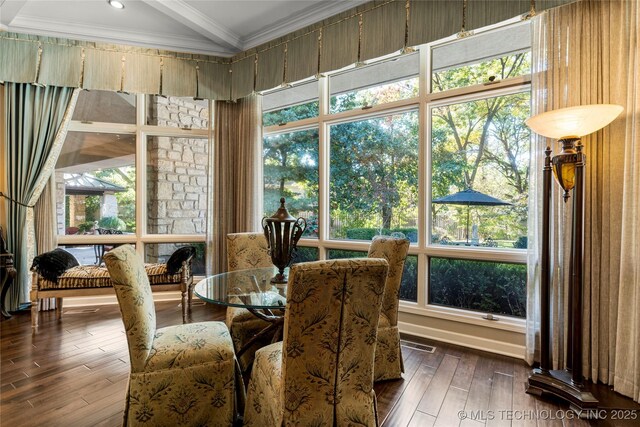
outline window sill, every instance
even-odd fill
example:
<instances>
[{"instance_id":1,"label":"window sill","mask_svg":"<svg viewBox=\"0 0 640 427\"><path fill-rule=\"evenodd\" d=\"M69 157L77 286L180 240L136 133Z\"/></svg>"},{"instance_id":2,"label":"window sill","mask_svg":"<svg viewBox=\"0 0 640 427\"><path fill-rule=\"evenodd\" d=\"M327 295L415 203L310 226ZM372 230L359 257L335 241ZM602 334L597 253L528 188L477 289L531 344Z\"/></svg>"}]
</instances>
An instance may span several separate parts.
<instances>
[{"instance_id":1,"label":"window sill","mask_svg":"<svg viewBox=\"0 0 640 427\"><path fill-rule=\"evenodd\" d=\"M419 307L417 304L405 301L400 301L399 312L417 315L436 318L479 326L523 334L525 333L526 320L502 315L493 315L497 320L489 320L482 318L486 313L476 312L452 308L435 306Z\"/></svg>"}]
</instances>

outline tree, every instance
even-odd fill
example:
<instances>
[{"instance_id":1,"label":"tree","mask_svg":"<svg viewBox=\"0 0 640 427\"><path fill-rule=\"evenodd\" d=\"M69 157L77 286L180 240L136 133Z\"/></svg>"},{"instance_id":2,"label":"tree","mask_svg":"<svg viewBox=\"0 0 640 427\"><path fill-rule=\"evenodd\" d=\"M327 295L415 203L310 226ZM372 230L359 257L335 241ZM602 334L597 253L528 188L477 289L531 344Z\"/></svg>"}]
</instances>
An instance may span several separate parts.
<instances>
[{"instance_id":1,"label":"tree","mask_svg":"<svg viewBox=\"0 0 640 427\"><path fill-rule=\"evenodd\" d=\"M417 131L418 119L416 111L389 116L331 126L331 150L330 165L331 169L330 200L332 210L345 211L381 219L380 227L390 229L398 215L395 210L407 197L417 202L418 170L418 135Z\"/></svg>"},{"instance_id":2,"label":"tree","mask_svg":"<svg viewBox=\"0 0 640 427\"><path fill-rule=\"evenodd\" d=\"M492 215L488 215L487 208L473 209L477 217L486 212L482 224L486 236L509 238L514 233L526 233L526 209L528 185L529 133L523 123L529 113L529 93L517 93L440 106L432 109L432 197L437 198L467 188L471 188L511 202L514 206L509 215L504 208L491 208ZM516 54L483 63L435 73L433 79L434 90L439 91L486 81L488 76L504 79L522 74L529 69L529 54ZM448 207L444 205L432 205L432 217L445 217L454 228L464 220L459 215L466 215L466 209ZM448 234L443 230L439 230L444 235Z\"/></svg>"},{"instance_id":3,"label":"tree","mask_svg":"<svg viewBox=\"0 0 640 427\"><path fill-rule=\"evenodd\" d=\"M269 136L264 139L263 153L264 163L264 207L267 212L274 211L279 205L279 199L284 196L287 200L287 207L292 214L305 211L317 212L318 188L318 129L307 130Z\"/></svg>"}]
</instances>

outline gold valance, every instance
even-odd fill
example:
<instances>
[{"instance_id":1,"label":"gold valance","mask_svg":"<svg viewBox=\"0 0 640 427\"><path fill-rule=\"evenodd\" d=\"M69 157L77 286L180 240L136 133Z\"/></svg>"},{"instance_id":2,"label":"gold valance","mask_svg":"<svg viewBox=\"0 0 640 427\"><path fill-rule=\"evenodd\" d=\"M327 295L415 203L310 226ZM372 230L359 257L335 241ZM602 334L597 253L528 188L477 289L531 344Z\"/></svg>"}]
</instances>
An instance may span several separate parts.
<instances>
[{"instance_id":1,"label":"gold valance","mask_svg":"<svg viewBox=\"0 0 640 427\"><path fill-rule=\"evenodd\" d=\"M429 42L457 33L462 29L471 30L528 13L533 7L539 11L577 0L388 0L369 2L325 20L229 58L171 52L161 50L5 32L0 33L0 81L7 81L102 90L194 97L219 100L238 99L254 92L271 88L413 46Z\"/></svg>"}]
</instances>

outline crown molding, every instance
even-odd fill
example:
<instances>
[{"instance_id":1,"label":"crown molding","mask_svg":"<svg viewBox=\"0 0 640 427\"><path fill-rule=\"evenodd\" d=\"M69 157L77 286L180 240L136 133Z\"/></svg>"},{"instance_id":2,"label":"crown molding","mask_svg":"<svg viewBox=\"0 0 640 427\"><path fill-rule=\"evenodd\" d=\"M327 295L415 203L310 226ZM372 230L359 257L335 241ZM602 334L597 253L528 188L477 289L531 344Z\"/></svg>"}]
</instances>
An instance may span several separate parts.
<instances>
[{"instance_id":1,"label":"crown molding","mask_svg":"<svg viewBox=\"0 0 640 427\"><path fill-rule=\"evenodd\" d=\"M288 34L355 7L369 1L370 0L349 0L347 1L339 1L319 2L295 15L281 19L269 25L267 29L260 30L242 39L242 50L247 50Z\"/></svg>"},{"instance_id":2,"label":"crown molding","mask_svg":"<svg viewBox=\"0 0 640 427\"><path fill-rule=\"evenodd\" d=\"M201 12L183 0L142 0L142 2L159 11L175 21L195 31L217 44L231 51L239 52L242 48L242 44L240 36Z\"/></svg>"},{"instance_id":3,"label":"crown molding","mask_svg":"<svg viewBox=\"0 0 640 427\"><path fill-rule=\"evenodd\" d=\"M237 52L213 44L210 40L198 39L176 35L170 35L158 33L132 31L96 25L87 25L69 22L55 21L33 17L16 17L7 30L14 32L100 42L128 45L135 45L144 47L189 53L202 54L224 57L230 57Z\"/></svg>"},{"instance_id":4,"label":"crown molding","mask_svg":"<svg viewBox=\"0 0 640 427\"><path fill-rule=\"evenodd\" d=\"M11 25L12 22L16 17L20 11L27 2L27 0L12 0L11 2L4 0L0 0L0 25L6 26Z\"/></svg>"}]
</instances>

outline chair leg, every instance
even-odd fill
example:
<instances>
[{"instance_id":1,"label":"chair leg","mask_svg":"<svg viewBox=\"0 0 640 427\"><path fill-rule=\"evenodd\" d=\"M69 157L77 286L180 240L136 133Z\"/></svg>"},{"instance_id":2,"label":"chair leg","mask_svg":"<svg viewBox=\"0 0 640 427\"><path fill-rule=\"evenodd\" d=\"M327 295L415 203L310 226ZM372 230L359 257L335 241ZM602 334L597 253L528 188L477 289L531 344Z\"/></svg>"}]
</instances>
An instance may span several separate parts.
<instances>
[{"instance_id":1,"label":"chair leg","mask_svg":"<svg viewBox=\"0 0 640 427\"><path fill-rule=\"evenodd\" d=\"M38 316L39 316L38 305L38 299L36 299L31 301L31 314L32 328L37 328L39 319Z\"/></svg>"},{"instance_id":2,"label":"chair leg","mask_svg":"<svg viewBox=\"0 0 640 427\"><path fill-rule=\"evenodd\" d=\"M181 300L182 310L183 324L188 322L187 321L187 292L184 288L181 292Z\"/></svg>"},{"instance_id":3,"label":"chair leg","mask_svg":"<svg viewBox=\"0 0 640 427\"><path fill-rule=\"evenodd\" d=\"M62 318L63 302L63 298L56 298L56 316L57 320L61 320Z\"/></svg>"}]
</instances>

